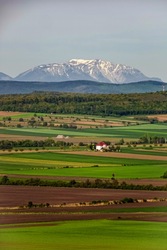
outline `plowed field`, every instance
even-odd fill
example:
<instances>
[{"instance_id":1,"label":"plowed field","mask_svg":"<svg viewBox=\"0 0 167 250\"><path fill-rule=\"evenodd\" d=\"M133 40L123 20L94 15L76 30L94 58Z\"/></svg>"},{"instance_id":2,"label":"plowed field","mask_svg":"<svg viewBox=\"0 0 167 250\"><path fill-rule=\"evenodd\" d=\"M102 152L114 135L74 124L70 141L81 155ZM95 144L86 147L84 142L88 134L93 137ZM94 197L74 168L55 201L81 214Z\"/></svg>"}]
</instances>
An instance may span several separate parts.
<instances>
[{"instance_id":1,"label":"plowed field","mask_svg":"<svg viewBox=\"0 0 167 250\"><path fill-rule=\"evenodd\" d=\"M34 203L48 203L52 205L60 204L65 203L71 203L88 202L96 200L118 200L122 199L126 197L130 197L134 199L144 199L163 198L167 198L167 191L154 191L132 190L114 190L104 189L70 188L64 188L46 187L42 187L30 186L32 187L24 186L0 186L0 207L10 207L27 205L30 200Z\"/></svg>"},{"instance_id":2,"label":"plowed field","mask_svg":"<svg viewBox=\"0 0 167 250\"><path fill-rule=\"evenodd\" d=\"M152 202L151 199L158 198L167 198L167 192L163 191L159 191L113 190L98 189L70 188L37 187L19 186L0 186L0 218L1 224L9 224L33 222L45 222L69 220L105 219L124 219L156 221L167 221L167 216L166 212L151 212L147 211L139 212L141 208L163 207L167 206L167 201L162 201ZM100 205L80 206L79 202L90 202L100 200L120 200L126 197L130 197L134 199L150 199L150 202L132 203L105 205ZM38 207L34 208L19 208L19 206L27 205L30 200L35 204L48 203L53 206L53 207L43 208ZM126 209L138 209L129 213L125 211L119 212L119 209ZM115 209L115 212L107 211L110 209ZM66 207L60 206L66 202ZM55 205L60 205L59 207L54 207Z\"/></svg>"}]
</instances>

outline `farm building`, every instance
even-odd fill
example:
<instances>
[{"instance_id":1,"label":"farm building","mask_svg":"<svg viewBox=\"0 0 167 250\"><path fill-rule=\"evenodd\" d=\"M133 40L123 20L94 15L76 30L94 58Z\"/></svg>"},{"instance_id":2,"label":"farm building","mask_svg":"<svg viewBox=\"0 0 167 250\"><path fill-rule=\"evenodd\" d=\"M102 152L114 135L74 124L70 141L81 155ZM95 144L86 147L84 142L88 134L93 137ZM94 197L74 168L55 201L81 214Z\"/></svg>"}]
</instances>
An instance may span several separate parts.
<instances>
[{"instance_id":1,"label":"farm building","mask_svg":"<svg viewBox=\"0 0 167 250\"><path fill-rule=\"evenodd\" d=\"M96 144L96 150L99 150L100 151L107 147L107 144L103 142L99 142L101 143Z\"/></svg>"},{"instance_id":2,"label":"farm building","mask_svg":"<svg viewBox=\"0 0 167 250\"><path fill-rule=\"evenodd\" d=\"M64 139L65 138L64 135L58 135L56 138L60 139Z\"/></svg>"}]
</instances>

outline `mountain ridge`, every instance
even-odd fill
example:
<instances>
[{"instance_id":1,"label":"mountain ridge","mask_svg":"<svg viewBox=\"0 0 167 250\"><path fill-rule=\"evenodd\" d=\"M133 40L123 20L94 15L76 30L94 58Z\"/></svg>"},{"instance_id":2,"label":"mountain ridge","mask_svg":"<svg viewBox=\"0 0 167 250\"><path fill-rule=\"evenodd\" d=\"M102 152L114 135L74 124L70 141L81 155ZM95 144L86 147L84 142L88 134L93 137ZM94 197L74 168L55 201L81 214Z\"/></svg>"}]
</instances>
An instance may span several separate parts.
<instances>
[{"instance_id":1,"label":"mountain ridge","mask_svg":"<svg viewBox=\"0 0 167 250\"><path fill-rule=\"evenodd\" d=\"M13 78L8 75L2 72L0 72L0 81L3 80L13 80L11 79Z\"/></svg>"},{"instance_id":2,"label":"mountain ridge","mask_svg":"<svg viewBox=\"0 0 167 250\"><path fill-rule=\"evenodd\" d=\"M154 80L161 81L161 79L152 77L148 77L144 75L141 71L133 67L120 64L116 64L106 61L99 59L93 59L89 60L85 59L72 59L67 62L61 63L57 63L43 64L30 69L16 76L13 80L18 81L26 81L55 82L66 81L85 80L101 82L110 83L123 84L133 82L137 82L149 80Z\"/></svg>"}]
</instances>

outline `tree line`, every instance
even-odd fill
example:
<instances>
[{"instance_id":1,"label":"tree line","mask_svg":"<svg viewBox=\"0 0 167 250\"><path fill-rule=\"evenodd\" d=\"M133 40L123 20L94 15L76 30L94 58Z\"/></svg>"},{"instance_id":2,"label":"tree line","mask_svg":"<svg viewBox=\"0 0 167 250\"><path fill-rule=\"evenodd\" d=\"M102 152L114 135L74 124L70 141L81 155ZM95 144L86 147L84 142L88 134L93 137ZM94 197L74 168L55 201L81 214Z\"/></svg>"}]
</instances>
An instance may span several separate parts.
<instances>
[{"instance_id":1,"label":"tree line","mask_svg":"<svg viewBox=\"0 0 167 250\"><path fill-rule=\"evenodd\" d=\"M59 180L46 180L38 178L20 179L11 179L7 176L3 176L0 180L0 185L14 185L35 186L43 186L60 187L64 187L85 188L93 188L114 189L135 190L152 190L167 191L167 185L161 186L153 186L152 184L144 185L133 184L129 184L124 181L122 182L118 182L118 180L113 177L112 178L107 180L97 179L93 180L93 181L88 179L84 181L77 181L74 179L69 181Z\"/></svg>"},{"instance_id":2,"label":"tree line","mask_svg":"<svg viewBox=\"0 0 167 250\"><path fill-rule=\"evenodd\" d=\"M2 111L9 111L32 112L50 113L69 114L79 114L98 115L105 116L112 115L116 115L120 116L125 115L161 114L166 113L167 107L167 92L144 93L128 94L83 94L69 93L47 92L34 92L30 94L27 94L1 95L0 102L0 106Z\"/></svg>"},{"instance_id":3,"label":"tree line","mask_svg":"<svg viewBox=\"0 0 167 250\"><path fill-rule=\"evenodd\" d=\"M73 145L73 143L72 142L58 141L54 141L53 139L49 138L45 140L20 140L16 141L8 140L1 140L0 143L0 149L13 149L15 147L68 147Z\"/></svg>"}]
</instances>

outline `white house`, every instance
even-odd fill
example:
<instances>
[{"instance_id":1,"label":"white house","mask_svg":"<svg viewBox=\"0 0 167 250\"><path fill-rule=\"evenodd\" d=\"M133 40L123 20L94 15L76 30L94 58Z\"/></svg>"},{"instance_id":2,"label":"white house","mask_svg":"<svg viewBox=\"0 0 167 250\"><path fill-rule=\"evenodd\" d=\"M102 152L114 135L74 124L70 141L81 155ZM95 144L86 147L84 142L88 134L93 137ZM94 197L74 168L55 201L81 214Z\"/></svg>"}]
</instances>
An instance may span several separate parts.
<instances>
[{"instance_id":1,"label":"white house","mask_svg":"<svg viewBox=\"0 0 167 250\"><path fill-rule=\"evenodd\" d=\"M107 147L107 144L103 142L99 142L101 143L96 144L96 150L100 151Z\"/></svg>"}]
</instances>

